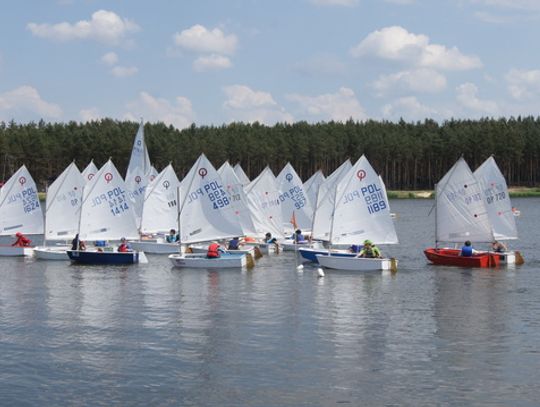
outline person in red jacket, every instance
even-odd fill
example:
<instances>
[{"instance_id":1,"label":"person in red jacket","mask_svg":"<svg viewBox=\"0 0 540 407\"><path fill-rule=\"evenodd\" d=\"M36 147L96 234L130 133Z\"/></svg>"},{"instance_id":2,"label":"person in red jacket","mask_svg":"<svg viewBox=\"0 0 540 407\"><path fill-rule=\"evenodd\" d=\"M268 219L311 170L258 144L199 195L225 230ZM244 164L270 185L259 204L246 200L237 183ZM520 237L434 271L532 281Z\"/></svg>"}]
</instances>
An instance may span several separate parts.
<instances>
[{"instance_id":1,"label":"person in red jacket","mask_svg":"<svg viewBox=\"0 0 540 407\"><path fill-rule=\"evenodd\" d=\"M118 252L122 252L123 253L128 252L132 252L133 250L129 242L127 242L125 238L121 238L121 243L118 247Z\"/></svg>"},{"instance_id":2,"label":"person in red jacket","mask_svg":"<svg viewBox=\"0 0 540 407\"><path fill-rule=\"evenodd\" d=\"M220 256L221 248L220 250L220 246L217 242L213 242L208 246L207 257L208 258L219 258Z\"/></svg>"},{"instance_id":3,"label":"person in red jacket","mask_svg":"<svg viewBox=\"0 0 540 407\"><path fill-rule=\"evenodd\" d=\"M32 241L25 236L20 232L17 232L15 236L17 237L17 239L13 244L12 242L12 246L21 247L29 247Z\"/></svg>"}]
</instances>

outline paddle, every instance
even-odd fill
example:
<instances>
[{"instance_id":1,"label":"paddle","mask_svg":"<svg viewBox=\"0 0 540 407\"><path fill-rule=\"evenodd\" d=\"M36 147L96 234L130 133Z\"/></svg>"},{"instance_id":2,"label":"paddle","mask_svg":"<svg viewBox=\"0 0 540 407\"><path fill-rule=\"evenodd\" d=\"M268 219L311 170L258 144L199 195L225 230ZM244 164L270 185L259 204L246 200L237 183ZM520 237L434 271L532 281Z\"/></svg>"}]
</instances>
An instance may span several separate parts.
<instances>
[{"instance_id":1,"label":"paddle","mask_svg":"<svg viewBox=\"0 0 540 407\"><path fill-rule=\"evenodd\" d=\"M396 273L397 271L397 261L394 257L390 258L390 270L392 273Z\"/></svg>"}]
</instances>

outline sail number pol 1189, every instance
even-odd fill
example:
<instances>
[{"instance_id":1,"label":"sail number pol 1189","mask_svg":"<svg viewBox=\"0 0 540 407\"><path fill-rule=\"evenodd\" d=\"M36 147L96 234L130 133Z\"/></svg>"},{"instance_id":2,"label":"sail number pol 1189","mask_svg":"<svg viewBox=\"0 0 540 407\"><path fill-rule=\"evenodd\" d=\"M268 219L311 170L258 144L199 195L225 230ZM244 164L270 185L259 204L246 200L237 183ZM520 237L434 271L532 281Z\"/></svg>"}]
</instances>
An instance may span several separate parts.
<instances>
[{"instance_id":1,"label":"sail number pol 1189","mask_svg":"<svg viewBox=\"0 0 540 407\"><path fill-rule=\"evenodd\" d=\"M381 190L375 183L373 183L354 191L348 192L344 195L343 205L349 203L356 199L363 198L367 206L368 212L371 214L378 212L387 208L387 206L384 193Z\"/></svg>"}]
</instances>

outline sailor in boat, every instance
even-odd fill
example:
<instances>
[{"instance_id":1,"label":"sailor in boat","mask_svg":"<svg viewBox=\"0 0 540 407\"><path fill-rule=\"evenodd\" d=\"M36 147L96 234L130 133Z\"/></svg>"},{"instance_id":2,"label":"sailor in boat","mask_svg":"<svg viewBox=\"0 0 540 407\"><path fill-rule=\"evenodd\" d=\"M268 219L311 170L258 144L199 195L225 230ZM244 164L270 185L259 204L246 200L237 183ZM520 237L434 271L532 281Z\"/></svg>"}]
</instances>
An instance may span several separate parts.
<instances>
[{"instance_id":1,"label":"sailor in boat","mask_svg":"<svg viewBox=\"0 0 540 407\"><path fill-rule=\"evenodd\" d=\"M227 250L238 250L240 249L240 245L243 244L239 238L240 237L235 237L228 242Z\"/></svg>"},{"instance_id":2,"label":"sailor in boat","mask_svg":"<svg viewBox=\"0 0 540 407\"><path fill-rule=\"evenodd\" d=\"M378 247L377 247L369 240L365 240L364 242L364 246L357 256L357 257L364 258L382 258L382 256L381 252Z\"/></svg>"},{"instance_id":3,"label":"sailor in boat","mask_svg":"<svg viewBox=\"0 0 540 407\"><path fill-rule=\"evenodd\" d=\"M293 239L295 243L306 243L306 242L305 238L300 229L297 229L293 235L292 238Z\"/></svg>"},{"instance_id":4,"label":"sailor in boat","mask_svg":"<svg viewBox=\"0 0 540 407\"><path fill-rule=\"evenodd\" d=\"M265 235L265 243L270 244L276 244L277 246L277 239L274 237L271 236L273 235L269 232L268 231Z\"/></svg>"},{"instance_id":5,"label":"sailor in boat","mask_svg":"<svg viewBox=\"0 0 540 407\"><path fill-rule=\"evenodd\" d=\"M474 254L476 254L479 252L472 247L472 243L470 241L466 241L461 249L461 251L460 255L464 257L470 257Z\"/></svg>"},{"instance_id":6,"label":"sailor in boat","mask_svg":"<svg viewBox=\"0 0 540 407\"><path fill-rule=\"evenodd\" d=\"M496 240L494 240L491 247L492 251L499 253L506 252L507 250L507 248L505 244Z\"/></svg>"},{"instance_id":7,"label":"sailor in boat","mask_svg":"<svg viewBox=\"0 0 540 407\"><path fill-rule=\"evenodd\" d=\"M223 252L223 248L222 250L220 246L216 241L214 241L208 246L207 257L207 258L212 259L216 259L221 257L221 252Z\"/></svg>"},{"instance_id":8,"label":"sailor in boat","mask_svg":"<svg viewBox=\"0 0 540 407\"><path fill-rule=\"evenodd\" d=\"M15 242L13 242L11 246L20 247L27 247L31 245L32 241L23 234L21 232L17 232L15 236L17 238Z\"/></svg>"},{"instance_id":9,"label":"sailor in boat","mask_svg":"<svg viewBox=\"0 0 540 407\"><path fill-rule=\"evenodd\" d=\"M166 236L166 242L169 243L174 243L179 241L179 234L177 234L175 229L171 229L169 233L170 234Z\"/></svg>"},{"instance_id":10,"label":"sailor in boat","mask_svg":"<svg viewBox=\"0 0 540 407\"><path fill-rule=\"evenodd\" d=\"M71 250L77 250L82 251L86 250L86 246L85 242L79 239L79 234L76 234L75 238L72 241L72 245Z\"/></svg>"},{"instance_id":11,"label":"sailor in boat","mask_svg":"<svg viewBox=\"0 0 540 407\"><path fill-rule=\"evenodd\" d=\"M130 252L134 251L133 250L130 243L126 241L126 240L123 236L121 239L121 243L118 248L117 251L123 253Z\"/></svg>"}]
</instances>

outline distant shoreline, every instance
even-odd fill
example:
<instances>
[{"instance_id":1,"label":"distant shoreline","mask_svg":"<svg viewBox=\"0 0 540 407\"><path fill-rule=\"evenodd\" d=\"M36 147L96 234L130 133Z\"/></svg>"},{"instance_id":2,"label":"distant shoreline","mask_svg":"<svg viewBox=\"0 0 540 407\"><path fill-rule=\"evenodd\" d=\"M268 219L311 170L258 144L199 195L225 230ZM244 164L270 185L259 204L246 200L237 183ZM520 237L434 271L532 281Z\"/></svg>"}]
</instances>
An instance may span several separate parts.
<instances>
[{"instance_id":1,"label":"distant shoreline","mask_svg":"<svg viewBox=\"0 0 540 407\"><path fill-rule=\"evenodd\" d=\"M387 192L390 199L434 199L434 191L430 190L420 190L416 191L410 190L392 190ZM510 187L509 190L510 196L511 198L524 197L540 197L540 188L534 187ZM40 201L44 201L46 198L46 192L38 192L38 194Z\"/></svg>"}]
</instances>

